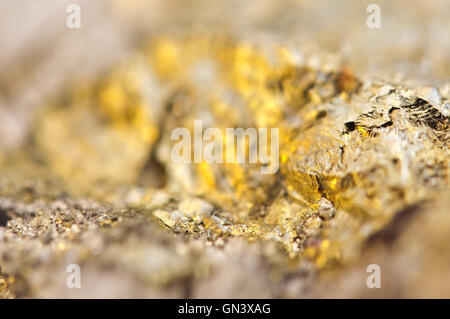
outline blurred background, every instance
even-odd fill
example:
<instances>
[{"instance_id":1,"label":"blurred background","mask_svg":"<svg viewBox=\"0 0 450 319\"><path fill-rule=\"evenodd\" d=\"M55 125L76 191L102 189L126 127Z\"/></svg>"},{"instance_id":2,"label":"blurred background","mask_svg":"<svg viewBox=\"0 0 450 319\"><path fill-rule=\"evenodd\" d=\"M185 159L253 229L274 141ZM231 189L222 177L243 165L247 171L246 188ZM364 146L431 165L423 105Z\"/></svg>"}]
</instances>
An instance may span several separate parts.
<instances>
[{"instance_id":1,"label":"blurred background","mask_svg":"<svg viewBox=\"0 0 450 319\"><path fill-rule=\"evenodd\" d=\"M450 2L446 0L376 1L381 9L381 29L369 29L365 23L369 13L365 10L373 1L350 0L344 1L316 0L251 0L247 1L227 0L192 0L188 1L176 0L163 1L155 0L101 0L97 1L5 0L0 2L0 148L4 153L21 145L27 133L30 121L45 99L56 94L64 87L94 77L121 59L140 44L146 36L154 34L179 33L184 34L200 29L216 29L228 33L242 41L277 42L298 53L299 58L312 65L331 66L346 64L358 74L387 79L404 83L433 85L448 81L450 70ZM66 28L67 7L71 2L81 6L81 29Z\"/></svg>"}]
</instances>

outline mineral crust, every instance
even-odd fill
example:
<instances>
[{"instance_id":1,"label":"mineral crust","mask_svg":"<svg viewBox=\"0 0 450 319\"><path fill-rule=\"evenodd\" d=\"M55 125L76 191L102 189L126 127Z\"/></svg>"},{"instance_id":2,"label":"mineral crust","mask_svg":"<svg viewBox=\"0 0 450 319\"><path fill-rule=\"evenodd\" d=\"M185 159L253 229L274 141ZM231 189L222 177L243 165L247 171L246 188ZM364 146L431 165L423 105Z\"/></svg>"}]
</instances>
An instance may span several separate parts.
<instances>
[{"instance_id":1,"label":"mineral crust","mask_svg":"<svg viewBox=\"0 0 450 319\"><path fill-rule=\"evenodd\" d=\"M13 151L0 153L0 296L4 298L37 297L251 297L450 297L449 143L449 83L444 81L432 86L374 78L343 64L310 63L299 58L299 52L288 41L264 37L251 39L218 29L209 31L192 29L187 32L170 32L148 36L137 49L100 76L71 86L47 101L34 118L25 143ZM276 174L261 174L261 164L175 163L171 160L171 131L182 126L193 132L193 122L200 118L207 128L279 128L280 168ZM382 289L366 288L366 266L377 263L382 269ZM70 289L66 287L67 265L78 264L83 272L81 289Z\"/></svg>"}]
</instances>

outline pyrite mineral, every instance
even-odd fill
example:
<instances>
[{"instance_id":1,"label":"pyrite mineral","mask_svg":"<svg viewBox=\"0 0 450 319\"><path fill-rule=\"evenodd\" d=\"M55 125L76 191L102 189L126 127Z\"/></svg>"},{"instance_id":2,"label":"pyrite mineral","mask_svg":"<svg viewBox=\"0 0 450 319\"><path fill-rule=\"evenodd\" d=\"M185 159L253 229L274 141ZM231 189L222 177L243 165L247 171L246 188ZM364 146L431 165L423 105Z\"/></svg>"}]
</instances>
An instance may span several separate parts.
<instances>
[{"instance_id":1,"label":"pyrite mineral","mask_svg":"<svg viewBox=\"0 0 450 319\"><path fill-rule=\"evenodd\" d=\"M73 86L49 102L34 119L27 143L22 148L1 157L0 206L0 297L273 297L338 296L450 296L449 286L438 283L450 279L449 208L449 84L440 84L435 88L374 79L342 66L330 67L303 62L283 41L243 39L220 31L194 31L185 36L169 33L150 37L140 49L97 79ZM279 128L279 171L275 174L262 174L258 163L176 163L171 160L171 131L182 126L194 134L194 120L202 120L205 127L214 127L224 132L228 127ZM386 285L381 292L364 289L366 265L380 263ZM82 289L66 289L66 268L69 264L78 264L83 272Z\"/></svg>"}]
</instances>

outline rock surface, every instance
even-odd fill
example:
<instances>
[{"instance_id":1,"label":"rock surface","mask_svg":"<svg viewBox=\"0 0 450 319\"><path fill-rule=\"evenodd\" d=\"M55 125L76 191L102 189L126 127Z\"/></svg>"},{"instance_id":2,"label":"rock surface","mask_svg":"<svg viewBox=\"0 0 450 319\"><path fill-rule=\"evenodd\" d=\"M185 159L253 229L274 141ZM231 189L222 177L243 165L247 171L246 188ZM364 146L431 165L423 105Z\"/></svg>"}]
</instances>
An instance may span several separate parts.
<instances>
[{"instance_id":1,"label":"rock surface","mask_svg":"<svg viewBox=\"0 0 450 319\"><path fill-rule=\"evenodd\" d=\"M165 32L153 32L137 17L144 3L119 14L124 25L146 30L146 36L118 62L99 75L71 83L35 108L22 142L0 142L0 267L0 296L4 298L179 297L200 298L397 297L450 297L450 225L449 148L449 55L448 19L436 11L450 7L445 1L431 3L424 12L425 2L417 2L402 21L389 22L401 8L387 2L380 3L387 24L376 33L365 26L365 7L352 8L352 19L339 16L320 32L331 12L343 12L336 4L286 1L275 4L266 0L256 11L251 4L232 18L234 2L219 3L216 8L195 0L196 5L181 14L177 5L157 7L159 20L153 23ZM193 132L193 121L201 119L205 128L279 128L279 171L275 174L261 174L261 164L174 163L171 159L171 131L182 126ZM381 36L401 25L423 50L419 57L415 46L406 47ZM381 289L367 289L367 265L378 264L382 272ZM81 289L67 288L68 266L74 264L81 266ZM314 15L318 21L294 21L294 12L303 17ZM348 45L350 40L361 40L360 52ZM332 29L340 21L340 31L352 26L350 34ZM428 71L420 70L420 62L432 64ZM426 25L430 33L419 32L418 25ZM423 44L436 44L432 54ZM380 51L379 44L388 54L374 58ZM210 28L194 26L193 21L202 23ZM208 21L215 15L226 20ZM442 35L433 33L442 27Z\"/></svg>"}]
</instances>

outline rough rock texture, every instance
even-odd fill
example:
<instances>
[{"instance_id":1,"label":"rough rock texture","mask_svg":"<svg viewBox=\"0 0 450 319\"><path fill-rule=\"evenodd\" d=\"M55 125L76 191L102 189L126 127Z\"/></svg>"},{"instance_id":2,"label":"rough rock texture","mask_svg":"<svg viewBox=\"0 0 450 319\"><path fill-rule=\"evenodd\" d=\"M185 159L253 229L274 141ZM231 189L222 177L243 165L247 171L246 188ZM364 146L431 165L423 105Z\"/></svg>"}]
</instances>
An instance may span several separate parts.
<instances>
[{"instance_id":1,"label":"rough rock texture","mask_svg":"<svg viewBox=\"0 0 450 319\"><path fill-rule=\"evenodd\" d=\"M449 144L449 55L448 19L437 11L450 8L447 2L416 2L408 12L410 16L398 17L402 7L382 2L383 28L369 31L365 24L365 5L345 10L335 4L286 1L245 8L233 18L233 2L209 6L200 0L188 10L158 4L158 20L150 27L137 18L144 4L116 14L130 27L129 34L145 33L123 59L97 76L68 83L36 107L21 134L0 144L0 297L291 297L450 297ZM261 164L176 164L171 159L171 131L180 126L193 131L193 121L200 118L206 127L279 128L280 170L274 175L260 174ZM366 285L368 264L379 264L382 272L382 289L369 289ZM402 25L420 49L382 37ZM68 289L66 267L72 263L81 267L82 288ZM7 94L12 115L21 118L12 106L21 99ZM336 14L335 22L325 19L333 12L353 14ZM348 45L360 39L359 51ZM14 92L14 83L1 92ZM295 13L309 19L295 21ZM193 25L201 21L207 28Z\"/></svg>"}]
</instances>

